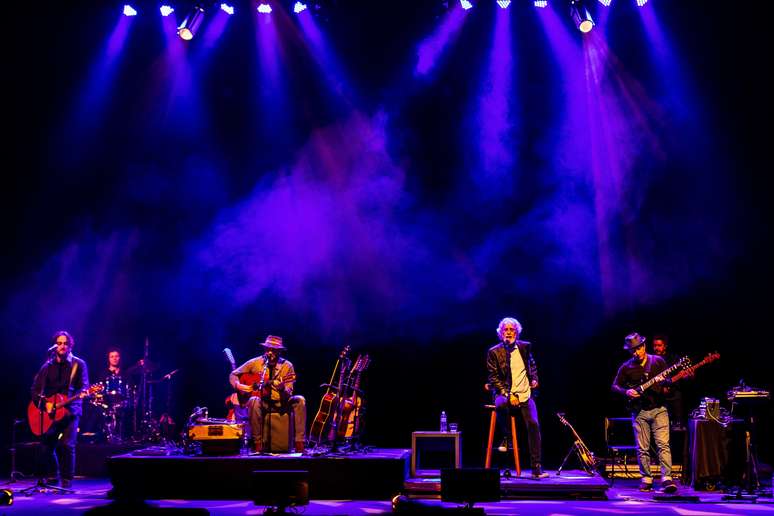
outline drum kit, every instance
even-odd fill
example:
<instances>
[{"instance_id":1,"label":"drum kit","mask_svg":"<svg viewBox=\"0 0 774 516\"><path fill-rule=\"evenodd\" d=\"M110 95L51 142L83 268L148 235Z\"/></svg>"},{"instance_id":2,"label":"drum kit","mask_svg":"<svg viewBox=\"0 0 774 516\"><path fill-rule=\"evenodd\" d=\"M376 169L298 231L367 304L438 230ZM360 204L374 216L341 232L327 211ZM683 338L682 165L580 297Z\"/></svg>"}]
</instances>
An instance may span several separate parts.
<instances>
[{"instance_id":1,"label":"drum kit","mask_svg":"<svg viewBox=\"0 0 774 516\"><path fill-rule=\"evenodd\" d=\"M160 443L171 431L168 427L173 424L169 414L169 381L178 371L177 369L157 379L153 379L153 373L158 369L158 365L148 359L148 342L146 338L144 357L127 369L123 375L108 375L99 383L103 388L84 405L84 421L81 434L82 438L96 442L101 441L113 444L134 443ZM153 394L154 386L167 381L167 412L159 418L153 416Z\"/></svg>"}]
</instances>

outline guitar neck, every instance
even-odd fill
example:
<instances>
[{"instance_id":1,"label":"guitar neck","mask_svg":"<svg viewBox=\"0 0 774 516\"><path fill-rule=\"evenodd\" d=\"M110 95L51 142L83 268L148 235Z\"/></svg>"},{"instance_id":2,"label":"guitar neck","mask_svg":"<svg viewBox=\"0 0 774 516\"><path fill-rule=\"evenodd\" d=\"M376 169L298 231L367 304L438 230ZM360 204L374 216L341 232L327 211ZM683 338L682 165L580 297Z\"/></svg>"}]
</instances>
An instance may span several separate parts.
<instances>
[{"instance_id":1,"label":"guitar neck","mask_svg":"<svg viewBox=\"0 0 774 516\"><path fill-rule=\"evenodd\" d=\"M670 374L681 367L681 363L678 363L673 365L662 371L655 376L649 380L640 385L638 389L640 392L644 391L656 383L662 381Z\"/></svg>"},{"instance_id":2,"label":"guitar neck","mask_svg":"<svg viewBox=\"0 0 774 516\"><path fill-rule=\"evenodd\" d=\"M678 381L695 372L699 368L713 361L718 357L715 356L707 356L702 360L698 363L681 371L675 375L672 379L674 381Z\"/></svg>"}]
</instances>

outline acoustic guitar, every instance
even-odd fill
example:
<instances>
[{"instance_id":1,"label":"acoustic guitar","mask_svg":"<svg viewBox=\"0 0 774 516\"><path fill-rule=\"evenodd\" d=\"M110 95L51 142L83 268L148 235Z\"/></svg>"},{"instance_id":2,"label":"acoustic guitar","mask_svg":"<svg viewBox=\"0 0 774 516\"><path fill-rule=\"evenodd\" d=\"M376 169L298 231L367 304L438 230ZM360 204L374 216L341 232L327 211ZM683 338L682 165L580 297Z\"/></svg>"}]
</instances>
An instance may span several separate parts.
<instances>
[{"instance_id":1,"label":"acoustic guitar","mask_svg":"<svg viewBox=\"0 0 774 516\"><path fill-rule=\"evenodd\" d=\"M577 455L584 469L589 473L596 472L597 462L593 454L580 437L574 428L564 416L562 413L556 413L561 423L568 427L571 431L575 439L574 446Z\"/></svg>"},{"instance_id":2,"label":"acoustic guitar","mask_svg":"<svg viewBox=\"0 0 774 516\"><path fill-rule=\"evenodd\" d=\"M98 383L73 395L72 397L68 397L63 394L55 394L40 400L39 405L32 401L29 403L27 413L29 426L34 435L39 436L46 433L54 423L64 418L68 414L66 407L71 403L76 400L82 399L102 391L104 388L103 384Z\"/></svg>"},{"instance_id":3,"label":"acoustic guitar","mask_svg":"<svg viewBox=\"0 0 774 516\"><path fill-rule=\"evenodd\" d=\"M348 387L351 391L350 395L342 398L340 405L341 414L337 431L339 438L348 438L356 435L359 425L359 419L362 406L362 398L360 388L361 377L363 372L369 365L371 360L368 354L363 355L359 355L350 373L347 383Z\"/></svg>"},{"instance_id":4,"label":"acoustic guitar","mask_svg":"<svg viewBox=\"0 0 774 516\"><path fill-rule=\"evenodd\" d=\"M326 429L330 428L331 419L338 407L339 396L344 384L344 378L348 365L348 361L347 356L350 350L350 346L346 345L341 352L337 360L329 383L324 385L328 388L321 401L320 406L310 429L310 441L317 444L321 443L326 432ZM333 380L336 376L337 370L339 373L339 380L337 388L332 386Z\"/></svg>"}]
</instances>

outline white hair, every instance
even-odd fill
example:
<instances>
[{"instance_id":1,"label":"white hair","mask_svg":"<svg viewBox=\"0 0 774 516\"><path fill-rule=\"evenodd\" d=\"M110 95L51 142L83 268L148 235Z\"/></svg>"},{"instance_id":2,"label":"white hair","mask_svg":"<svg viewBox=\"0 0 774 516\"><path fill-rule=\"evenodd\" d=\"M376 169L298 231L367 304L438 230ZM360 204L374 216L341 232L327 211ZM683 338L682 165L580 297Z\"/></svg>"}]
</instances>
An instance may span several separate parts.
<instances>
[{"instance_id":1,"label":"white hair","mask_svg":"<svg viewBox=\"0 0 774 516\"><path fill-rule=\"evenodd\" d=\"M506 324L510 324L514 326L518 334L520 335L522 331L522 326L520 322L516 319L511 317L506 317L501 320L496 330L499 337L502 339L502 329Z\"/></svg>"}]
</instances>

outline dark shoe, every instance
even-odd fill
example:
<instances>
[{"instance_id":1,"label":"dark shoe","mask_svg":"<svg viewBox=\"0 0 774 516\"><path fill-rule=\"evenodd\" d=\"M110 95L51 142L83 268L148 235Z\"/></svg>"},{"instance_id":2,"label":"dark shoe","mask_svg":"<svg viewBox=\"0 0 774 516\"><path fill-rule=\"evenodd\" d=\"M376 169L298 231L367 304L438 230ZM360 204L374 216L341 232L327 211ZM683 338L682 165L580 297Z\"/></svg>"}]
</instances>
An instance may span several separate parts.
<instances>
[{"instance_id":1,"label":"dark shoe","mask_svg":"<svg viewBox=\"0 0 774 516\"><path fill-rule=\"evenodd\" d=\"M532 478L536 480L547 478L550 474L543 472L541 464L537 464L533 466L532 471Z\"/></svg>"},{"instance_id":2,"label":"dark shoe","mask_svg":"<svg viewBox=\"0 0 774 516\"><path fill-rule=\"evenodd\" d=\"M304 450L304 441L296 441L295 444L295 452L298 453L303 452Z\"/></svg>"},{"instance_id":3,"label":"dark shoe","mask_svg":"<svg viewBox=\"0 0 774 516\"><path fill-rule=\"evenodd\" d=\"M66 489L71 489L72 487L72 480L70 479L62 479L61 486Z\"/></svg>"},{"instance_id":4,"label":"dark shoe","mask_svg":"<svg viewBox=\"0 0 774 516\"><path fill-rule=\"evenodd\" d=\"M662 482L662 487L665 494L672 494L676 493L678 489L677 486L673 480L669 479Z\"/></svg>"},{"instance_id":5,"label":"dark shoe","mask_svg":"<svg viewBox=\"0 0 774 516\"><path fill-rule=\"evenodd\" d=\"M642 481L639 487L640 492L641 491L646 492L652 491L653 486L653 482L648 482Z\"/></svg>"},{"instance_id":6,"label":"dark shoe","mask_svg":"<svg viewBox=\"0 0 774 516\"><path fill-rule=\"evenodd\" d=\"M512 449L512 447L510 444L510 440L506 437L505 439L504 437L497 449L499 453L500 452L506 452L510 449Z\"/></svg>"}]
</instances>

